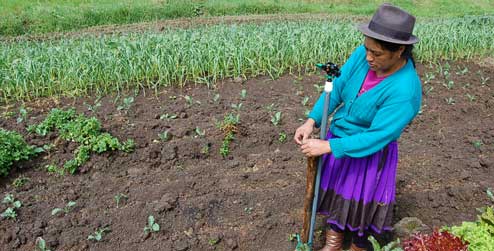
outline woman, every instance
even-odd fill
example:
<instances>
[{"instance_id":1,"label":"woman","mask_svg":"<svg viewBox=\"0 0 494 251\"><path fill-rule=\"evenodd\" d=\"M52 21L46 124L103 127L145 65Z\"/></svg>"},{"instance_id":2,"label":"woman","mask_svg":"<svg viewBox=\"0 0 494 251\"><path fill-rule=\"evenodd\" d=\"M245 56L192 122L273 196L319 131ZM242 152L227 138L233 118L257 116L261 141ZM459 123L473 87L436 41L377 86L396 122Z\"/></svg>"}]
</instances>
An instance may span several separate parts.
<instances>
[{"instance_id":1,"label":"woman","mask_svg":"<svg viewBox=\"0 0 494 251\"><path fill-rule=\"evenodd\" d=\"M343 233L347 231L353 233L352 251L366 250L368 243L367 239L370 231L378 233L391 229L392 212L395 201L395 178L398 160L398 147L397 140L404 129L418 113L421 102L421 87L412 56L413 43L418 42L418 38L412 35L415 18L408 13L392 5L384 4L378 8L371 21L358 27L365 36L364 44L356 49L341 69L341 76L334 81L334 88L331 93L328 115L335 111L326 140L309 139L314 127L321 125L324 95L316 102L306 122L296 130L294 139L306 156L317 156L322 155L323 165L318 206L318 212L327 216L328 229L326 233L326 244L321 251L338 251L342 249Z\"/></svg>"}]
</instances>

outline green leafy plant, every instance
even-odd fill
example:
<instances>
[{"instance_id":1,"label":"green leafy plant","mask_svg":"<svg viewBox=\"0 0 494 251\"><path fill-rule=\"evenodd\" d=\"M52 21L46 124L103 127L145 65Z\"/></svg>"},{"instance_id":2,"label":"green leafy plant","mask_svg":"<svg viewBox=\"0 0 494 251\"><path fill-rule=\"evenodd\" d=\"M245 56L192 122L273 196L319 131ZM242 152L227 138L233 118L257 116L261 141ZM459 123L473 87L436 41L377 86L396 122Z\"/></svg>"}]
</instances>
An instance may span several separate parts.
<instances>
[{"instance_id":1,"label":"green leafy plant","mask_svg":"<svg viewBox=\"0 0 494 251\"><path fill-rule=\"evenodd\" d=\"M45 164L45 169L50 173L54 173L60 176L61 176L65 175L65 171L64 169L57 166L53 164L47 164L46 166Z\"/></svg>"},{"instance_id":2,"label":"green leafy plant","mask_svg":"<svg viewBox=\"0 0 494 251\"><path fill-rule=\"evenodd\" d=\"M313 85L316 89L317 93L321 93L324 89L324 85L313 84L315 85Z\"/></svg>"},{"instance_id":3,"label":"green leafy plant","mask_svg":"<svg viewBox=\"0 0 494 251\"><path fill-rule=\"evenodd\" d=\"M287 134L283 131L279 133L278 141L281 143L284 143L285 142L287 138Z\"/></svg>"},{"instance_id":4,"label":"green leafy plant","mask_svg":"<svg viewBox=\"0 0 494 251\"><path fill-rule=\"evenodd\" d=\"M448 105L452 105L455 104L456 100L455 102L454 98L450 97L446 98L445 99L445 100Z\"/></svg>"},{"instance_id":5,"label":"green leafy plant","mask_svg":"<svg viewBox=\"0 0 494 251\"><path fill-rule=\"evenodd\" d=\"M210 146L211 145L208 144L204 145L201 149L201 154L205 155L209 155Z\"/></svg>"},{"instance_id":6,"label":"green leafy plant","mask_svg":"<svg viewBox=\"0 0 494 251\"><path fill-rule=\"evenodd\" d=\"M54 208L51 213L52 215L53 216L57 214L62 212L66 214L68 214L72 209L72 208L76 206L76 202L72 201L69 201L64 208Z\"/></svg>"},{"instance_id":7,"label":"green leafy plant","mask_svg":"<svg viewBox=\"0 0 494 251\"><path fill-rule=\"evenodd\" d=\"M170 135L168 130L166 130L163 132L158 134L159 137L162 142L166 142L166 141L170 140Z\"/></svg>"},{"instance_id":8,"label":"green leafy plant","mask_svg":"<svg viewBox=\"0 0 494 251\"><path fill-rule=\"evenodd\" d=\"M192 106L193 105L193 101L192 97L191 97L187 95L185 96L184 97L184 98L188 107Z\"/></svg>"},{"instance_id":9,"label":"green leafy plant","mask_svg":"<svg viewBox=\"0 0 494 251\"><path fill-rule=\"evenodd\" d=\"M101 102L100 102L97 100L96 100L93 105L89 104L88 105L85 101L84 104L86 106L87 110L92 112L96 112L96 111L100 106L101 108Z\"/></svg>"},{"instance_id":10,"label":"green leafy plant","mask_svg":"<svg viewBox=\"0 0 494 251\"><path fill-rule=\"evenodd\" d=\"M19 115L17 119L17 123L21 123L27 119L27 110L23 107L22 106L19 110Z\"/></svg>"},{"instance_id":11,"label":"green leafy plant","mask_svg":"<svg viewBox=\"0 0 494 251\"><path fill-rule=\"evenodd\" d=\"M122 143L116 138L107 133L102 132L101 123L94 117L88 118L81 114L77 115L74 108L66 110L56 109L52 109L44 121L30 128L33 131L42 136L46 135L57 128L60 138L70 141L75 142L80 144L74 153L74 159L69 160L63 165L64 169L73 174L77 171L78 167L82 166L89 159L92 152L96 153L100 153L108 151L119 150L126 152L132 152L135 147L134 141L130 139Z\"/></svg>"},{"instance_id":12,"label":"green leafy plant","mask_svg":"<svg viewBox=\"0 0 494 251\"><path fill-rule=\"evenodd\" d=\"M305 106L308 104L309 98L308 96L305 96L302 101L302 105Z\"/></svg>"},{"instance_id":13,"label":"green leafy plant","mask_svg":"<svg viewBox=\"0 0 494 251\"><path fill-rule=\"evenodd\" d=\"M98 229L93 233L94 234L89 235L87 239L89 240L96 241L101 241L105 232L109 232L111 231L110 228L106 227Z\"/></svg>"},{"instance_id":14,"label":"green leafy plant","mask_svg":"<svg viewBox=\"0 0 494 251\"><path fill-rule=\"evenodd\" d=\"M0 128L0 176L5 176L8 174L14 163L23 160L27 160L33 156L44 151L43 148L29 145L25 142L22 136L16 132L4 130L5 129Z\"/></svg>"},{"instance_id":15,"label":"green leafy plant","mask_svg":"<svg viewBox=\"0 0 494 251\"><path fill-rule=\"evenodd\" d=\"M213 102L215 103L219 103L218 102L220 98L220 94L215 94L213 98Z\"/></svg>"},{"instance_id":16,"label":"green leafy plant","mask_svg":"<svg viewBox=\"0 0 494 251\"><path fill-rule=\"evenodd\" d=\"M148 215L148 224L145 226L144 231L145 234L156 232L157 232L161 229L160 228L159 224L155 222L154 216L150 215L149 217Z\"/></svg>"},{"instance_id":17,"label":"green leafy plant","mask_svg":"<svg viewBox=\"0 0 494 251\"><path fill-rule=\"evenodd\" d=\"M282 113L279 111L278 111L273 115L271 117L271 121L273 125L278 126L280 124L282 116Z\"/></svg>"},{"instance_id":18,"label":"green leafy plant","mask_svg":"<svg viewBox=\"0 0 494 251\"><path fill-rule=\"evenodd\" d=\"M120 193L116 195L115 194L114 199L116 203L116 207L119 208L120 203L122 199L127 200L128 198L128 196L122 193Z\"/></svg>"},{"instance_id":19,"label":"green leafy plant","mask_svg":"<svg viewBox=\"0 0 494 251\"><path fill-rule=\"evenodd\" d=\"M470 102L472 102L476 100L476 97L473 95L467 93L464 95L466 95Z\"/></svg>"},{"instance_id":20,"label":"green leafy plant","mask_svg":"<svg viewBox=\"0 0 494 251\"><path fill-rule=\"evenodd\" d=\"M220 154L224 157L228 156L230 152L230 149L229 149L231 141L233 141L234 137L234 135L237 131L237 125L239 122L239 114L235 115L231 113L230 113L226 115L225 116L223 120L218 126L220 130L224 133L222 144L220 148Z\"/></svg>"},{"instance_id":21,"label":"green leafy plant","mask_svg":"<svg viewBox=\"0 0 494 251\"><path fill-rule=\"evenodd\" d=\"M38 237L36 240L36 246L39 250L40 251L50 251L52 250L48 249L48 246L47 248L46 242L42 237Z\"/></svg>"},{"instance_id":22,"label":"green leafy plant","mask_svg":"<svg viewBox=\"0 0 494 251\"><path fill-rule=\"evenodd\" d=\"M176 119L177 117L177 115L175 114L171 114L165 113L167 114L164 114L160 116L160 120L169 119Z\"/></svg>"},{"instance_id":23,"label":"green leafy plant","mask_svg":"<svg viewBox=\"0 0 494 251\"><path fill-rule=\"evenodd\" d=\"M123 110L128 111L133 103L134 103L134 97L130 96L128 97L127 97L123 99L123 103L117 107L117 110Z\"/></svg>"},{"instance_id":24,"label":"green leafy plant","mask_svg":"<svg viewBox=\"0 0 494 251\"><path fill-rule=\"evenodd\" d=\"M372 235L368 238L372 245L374 251L403 251L403 250L400 246L400 240L398 239L395 241L393 241L382 247L380 245L376 239L372 236Z\"/></svg>"},{"instance_id":25,"label":"green leafy plant","mask_svg":"<svg viewBox=\"0 0 494 251\"><path fill-rule=\"evenodd\" d=\"M213 238L208 240L209 245L213 246L219 243L220 239L218 238Z\"/></svg>"},{"instance_id":26,"label":"green leafy plant","mask_svg":"<svg viewBox=\"0 0 494 251\"><path fill-rule=\"evenodd\" d=\"M245 99L247 95L247 91L244 89L242 89L240 93L241 99Z\"/></svg>"},{"instance_id":27,"label":"green leafy plant","mask_svg":"<svg viewBox=\"0 0 494 251\"><path fill-rule=\"evenodd\" d=\"M205 130L203 130L198 127L195 128L195 133L198 135L196 136L203 137L205 136Z\"/></svg>"},{"instance_id":28,"label":"green leafy plant","mask_svg":"<svg viewBox=\"0 0 494 251\"><path fill-rule=\"evenodd\" d=\"M10 206L1 214L0 215L3 219L4 218L16 219L17 215L16 210L22 206L22 204L20 201L16 200L12 194L7 194L2 201L3 204L9 204Z\"/></svg>"},{"instance_id":29,"label":"green leafy plant","mask_svg":"<svg viewBox=\"0 0 494 251\"><path fill-rule=\"evenodd\" d=\"M238 103L240 104L232 104L231 107L238 112L240 111L242 107L242 103Z\"/></svg>"}]
</instances>

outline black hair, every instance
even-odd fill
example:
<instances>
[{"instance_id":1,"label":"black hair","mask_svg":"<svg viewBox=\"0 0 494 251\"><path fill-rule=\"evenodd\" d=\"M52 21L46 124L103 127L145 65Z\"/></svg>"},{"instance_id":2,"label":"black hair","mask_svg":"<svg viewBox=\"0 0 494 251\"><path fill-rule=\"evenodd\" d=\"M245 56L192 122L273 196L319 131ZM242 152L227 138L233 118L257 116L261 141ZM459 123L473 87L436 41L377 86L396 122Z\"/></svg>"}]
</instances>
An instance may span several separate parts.
<instances>
[{"instance_id":1,"label":"black hair","mask_svg":"<svg viewBox=\"0 0 494 251\"><path fill-rule=\"evenodd\" d=\"M392 52L398 51L401 45L403 44L398 44L385 41L382 40L374 39L379 44L385 49ZM413 54L412 49L413 51L414 45L412 44L408 45L402 45L406 47L401 55L402 59L403 58L406 60L411 59L411 60L413 64L414 68L416 67L414 57L413 59Z\"/></svg>"}]
</instances>

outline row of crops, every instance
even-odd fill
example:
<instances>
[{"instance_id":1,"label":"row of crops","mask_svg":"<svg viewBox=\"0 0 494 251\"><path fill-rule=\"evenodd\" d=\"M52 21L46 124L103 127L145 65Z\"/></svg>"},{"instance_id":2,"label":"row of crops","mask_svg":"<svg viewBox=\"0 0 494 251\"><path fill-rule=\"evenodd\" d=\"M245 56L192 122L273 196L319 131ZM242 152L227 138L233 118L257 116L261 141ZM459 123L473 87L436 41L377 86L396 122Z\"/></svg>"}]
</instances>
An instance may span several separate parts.
<instances>
[{"instance_id":1,"label":"row of crops","mask_svg":"<svg viewBox=\"0 0 494 251\"><path fill-rule=\"evenodd\" d=\"M331 60L341 64L355 47L362 42L363 37L356 29L354 24L347 20L327 20L321 21L287 22L273 22L264 24L220 25L183 30L167 30L162 33L153 33L86 37L38 42L34 41L4 42L0 43L0 103L18 100L27 100L37 97L58 95L77 96L93 93L100 94L136 88L151 88L156 90L161 86L183 85L190 81L198 83L210 84L220 79L239 76L253 76L265 74L275 78L288 71L312 70L315 63ZM494 16L479 16L466 18L430 19L416 25L416 34L422 39L415 51L418 60L432 62L439 60L469 59L494 54L494 43L492 43L492 30L494 30Z\"/></svg>"}]
</instances>

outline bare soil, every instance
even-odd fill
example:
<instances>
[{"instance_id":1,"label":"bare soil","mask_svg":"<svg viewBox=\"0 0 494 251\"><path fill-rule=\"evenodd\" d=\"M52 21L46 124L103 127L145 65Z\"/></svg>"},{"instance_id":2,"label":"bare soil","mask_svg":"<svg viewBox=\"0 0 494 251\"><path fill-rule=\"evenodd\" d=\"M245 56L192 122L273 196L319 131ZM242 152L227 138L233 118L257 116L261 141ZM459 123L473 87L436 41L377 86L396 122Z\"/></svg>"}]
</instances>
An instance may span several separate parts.
<instances>
[{"instance_id":1,"label":"bare soil","mask_svg":"<svg viewBox=\"0 0 494 251\"><path fill-rule=\"evenodd\" d=\"M294 250L295 243L287 241L289 234L300 232L305 184L306 159L292 141L293 133L302 122L305 112L319 95L313 85L322 83L323 76L318 74L287 74L276 80L265 77L243 80L226 80L210 88L202 85L163 89L157 94L149 90L141 90L128 111L116 109L126 95L102 97L100 101L102 105L93 112L89 111L86 104L95 104L96 97L72 99L45 99L25 104L30 118L19 124L15 117L0 119L0 127L22 133L30 144L40 145L57 142L55 149L30 161L19 163L7 178L0 178L0 196L11 193L23 203L16 220L0 220L0 250L35 250L36 237L42 236L52 250ZM395 222L407 216L419 217L430 228L475 220L478 208L487 204L486 188L494 186L494 68L471 63L448 62L451 67L448 79L438 72L438 67L418 64L418 69L423 81L424 94L422 112L400 137L400 159L397 180L397 204L395 210ZM57 140L57 134L42 137L26 133L26 126L43 121L51 108L75 107L80 112L100 119L104 129L122 140L130 138L136 141L137 147L134 153L111 152L93 156L76 175L57 176L46 172L43 167L48 164L61 165L72 156L76 144ZM235 112L231 105L241 103L240 124L226 159L219 154L223 135L216 125L227 113ZM142 233L150 214L161 227L161 231L147 235ZM66 215L51 216L52 209L65 206L68 201L76 201L76 207ZM99 242L87 241L88 236L106 225L112 230ZM274 126L270 120L276 111L282 111L281 125ZM11 183L21 176L29 179L25 185L15 188ZM165 142L159 140L158 134L168 129L172 138ZM129 197L117 206L113 196L121 193ZM20 103L1 110L18 112ZM176 119L159 119L166 113L178 115ZM196 127L205 130L205 137L197 136ZM288 134L285 142L279 141L281 132ZM429 73L435 73L435 79L425 82ZM185 95L192 97L193 105L187 105ZM244 100L239 93L243 88L248 92ZM308 105L302 106L304 96L310 97ZM451 89L445 87L450 80L455 82ZM218 102L212 101L216 93L220 95ZM491 78L482 85L482 78ZM7 208L1 203L0 212ZM318 237L317 246L323 241Z\"/></svg>"}]
</instances>

